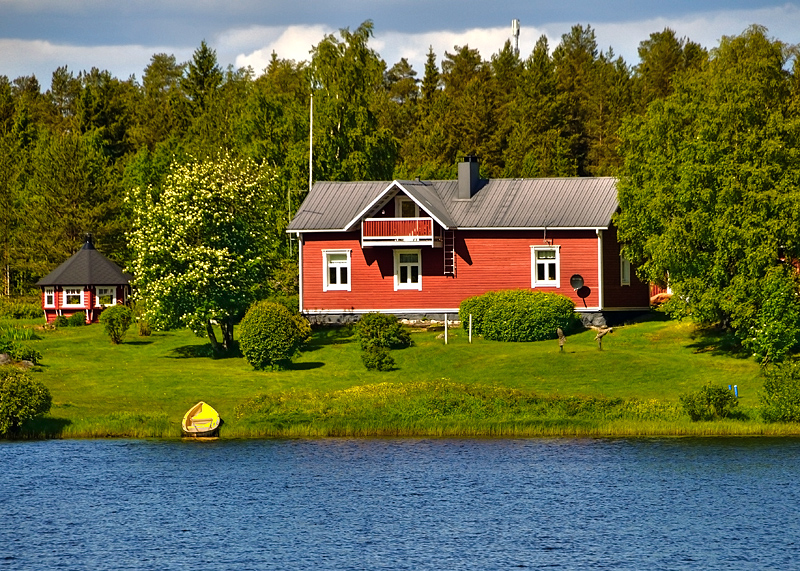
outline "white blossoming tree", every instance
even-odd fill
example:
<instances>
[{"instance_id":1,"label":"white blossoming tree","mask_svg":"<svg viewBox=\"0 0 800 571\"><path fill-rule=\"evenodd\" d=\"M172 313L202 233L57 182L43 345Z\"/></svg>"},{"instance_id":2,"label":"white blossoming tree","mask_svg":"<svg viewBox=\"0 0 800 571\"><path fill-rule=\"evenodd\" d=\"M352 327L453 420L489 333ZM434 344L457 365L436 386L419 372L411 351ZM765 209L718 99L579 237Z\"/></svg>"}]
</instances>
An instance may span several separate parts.
<instances>
[{"instance_id":1,"label":"white blossoming tree","mask_svg":"<svg viewBox=\"0 0 800 571\"><path fill-rule=\"evenodd\" d=\"M187 326L200 336L207 334L216 353L231 348L234 320L242 315L252 301L255 288L265 280L276 251L283 225L279 220L274 172L251 161L226 155L215 159L174 164L161 188L137 188L130 197L135 227L131 241L134 257L131 267L137 298L145 302L145 316L154 327L161 329ZM213 326L214 322L220 326L223 341L218 341Z\"/></svg>"}]
</instances>

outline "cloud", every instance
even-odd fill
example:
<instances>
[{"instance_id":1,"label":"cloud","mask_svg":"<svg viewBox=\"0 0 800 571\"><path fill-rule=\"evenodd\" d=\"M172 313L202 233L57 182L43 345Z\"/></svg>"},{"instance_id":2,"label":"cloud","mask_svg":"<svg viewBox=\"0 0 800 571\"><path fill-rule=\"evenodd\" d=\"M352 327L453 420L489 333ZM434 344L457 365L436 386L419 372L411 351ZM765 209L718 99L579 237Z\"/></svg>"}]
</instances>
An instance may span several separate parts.
<instances>
[{"instance_id":1,"label":"cloud","mask_svg":"<svg viewBox=\"0 0 800 571\"><path fill-rule=\"evenodd\" d=\"M229 31L219 37L219 53L232 53L231 60L236 68L250 66L256 74L260 74L269 65L273 51L277 54L279 58L300 61L309 61L311 48L318 44L326 35L335 32L332 28L321 25L313 26L259 27Z\"/></svg>"}]
</instances>

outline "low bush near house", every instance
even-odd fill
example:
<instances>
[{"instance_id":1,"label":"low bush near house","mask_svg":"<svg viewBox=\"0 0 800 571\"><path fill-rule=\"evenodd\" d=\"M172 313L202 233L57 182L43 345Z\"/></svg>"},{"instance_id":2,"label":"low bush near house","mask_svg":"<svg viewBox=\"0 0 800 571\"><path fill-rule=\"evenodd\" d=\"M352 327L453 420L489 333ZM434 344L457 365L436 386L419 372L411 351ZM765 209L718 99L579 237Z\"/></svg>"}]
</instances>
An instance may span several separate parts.
<instances>
[{"instance_id":1,"label":"low bush near house","mask_svg":"<svg viewBox=\"0 0 800 571\"><path fill-rule=\"evenodd\" d=\"M257 370L285 368L300 347L310 336L311 330L307 320L301 316L293 314L282 305L267 301L260 301L250 307L241 322L239 346L246 360Z\"/></svg>"},{"instance_id":2,"label":"low bush near house","mask_svg":"<svg viewBox=\"0 0 800 571\"><path fill-rule=\"evenodd\" d=\"M69 326L69 322L68 318L62 315L58 315L54 321L54 325L58 328L68 327Z\"/></svg>"},{"instance_id":3,"label":"low bush near house","mask_svg":"<svg viewBox=\"0 0 800 571\"><path fill-rule=\"evenodd\" d=\"M728 417L738 405L739 401L732 391L721 386L715 386L711 384L707 384L702 388L695 392L684 395L680 397L680 401L685 411L690 417L692 421L709 420L715 420Z\"/></svg>"},{"instance_id":4,"label":"low bush near house","mask_svg":"<svg viewBox=\"0 0 800 571\"><path fill-rule=\"evenodd\" d=\"M403 326L394 315L373 312L363 315L355 326L361 349L366 350L372 347L380 347L386 349L393 349L409 347L412 343L410 333Z\"/></svg>"},{"instance_id":5,"label":"low bush near house","mask_svg":"<svg viewBox=\"0 0 800 571\"><path fill-rule=\"evenodd\" d=\"M110 339L113 344L121 344L124 337L132 322L133 316L131 309L123 305L115 305L105 309L100 316L100 322L103 324L105 332L109 335Z\"/></svg>"},{"instance_id":6,"label":"low bush near house","mask_svg":"<svg viewBox=\"0 0 800 571\"><path fill-rule=\"evenodd\" d=\"M50 410L52 399L48 389L43 383L32 379L29 375L15 367L6 366L0 368L0 436L12 435L18 432L22 424L40 414L44 414Z\"/></svg>"},{"instance_id":7,"label":"low bush near house","mask_svg":"<svg viewBox=\"0 0 800 571\"><path fill-rule=\"evenodd\" d=\"M36 365L40 364L42 357L40 352L32 348L25 345L22 345L12 340L6 339L0 339L0 354L7 354L12 361L28 361Z\"/></svg>"},{"instance_id":8,"label":"low bush near house","mask_svg":"<svg viewBox=\"0 0 800 571\"><path fill-rule=\"evenodd\" d=\"M86 325L86 315L84 311L80 311L73 314L67 318L67 325L71 327L82 326Z\"/></svg>"},{"instance_id":9,"label":"low bush near house","mask_svg":"<svg viewBox=\"0 0 800 571\"><path fill-rule=\"evenodd\" d=\"M492 340L521 342L538 341L556 338L558 328L567 331L575 328L578 321L574 312L574 303L568 298L562 295L534 290L505 290L486 294L465 300L460 307L459 316L463 326L468 327L469 314L473 314L473 332Z\"/></svg>"},{"instance_id":10,"label":"low bush near house","mask_svg":"<svg viewBox=\"0 0 800 571\"><path fill-rule=\"evenodd\" d=\"M763 392L760 396L761 406L761 416L767 422L800 422L800 367L797 363L793 362L779 365L774 365L765 369L763 373L764 379Z\"/></svg>"},{"instance_id":11,"label":"low bush near house","mask_svg":"<svg viewBox=\"0 0 800 571\"><path fill-rule=\"evenodd\" d=\"M43 317L43 311L40 303L10 300L5 298L0 298L0 318L7 319L35 319Z\"/></svg>"}]
</instances>

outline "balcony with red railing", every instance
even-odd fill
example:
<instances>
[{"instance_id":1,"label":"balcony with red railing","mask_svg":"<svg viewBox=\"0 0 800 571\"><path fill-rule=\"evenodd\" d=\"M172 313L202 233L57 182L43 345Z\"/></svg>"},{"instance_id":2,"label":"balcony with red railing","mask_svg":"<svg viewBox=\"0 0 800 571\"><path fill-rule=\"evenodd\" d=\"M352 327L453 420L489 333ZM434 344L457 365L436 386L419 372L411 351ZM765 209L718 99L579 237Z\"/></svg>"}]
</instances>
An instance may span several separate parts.
<instances>
[{"instance_id":1,"label":"balcony with red railing","mask_svg":"<svg viewBox=\"0 0 800 571\"><path fill-rule=\"evenodd\" d=\"M366 219L362 221L362 246L386 246L409 245L434 245L433 219L420 217L422 218L380 218Z\"/></svg>"}]
</instances>

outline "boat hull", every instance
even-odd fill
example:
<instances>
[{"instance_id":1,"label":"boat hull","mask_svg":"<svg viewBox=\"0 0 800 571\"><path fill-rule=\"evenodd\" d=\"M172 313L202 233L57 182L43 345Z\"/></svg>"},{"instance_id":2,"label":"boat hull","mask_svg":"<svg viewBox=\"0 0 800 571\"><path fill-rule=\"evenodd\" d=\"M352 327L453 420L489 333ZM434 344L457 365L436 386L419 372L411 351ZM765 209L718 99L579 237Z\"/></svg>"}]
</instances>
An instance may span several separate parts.
<instances>
[{"instance_id":1,"label":"boat hull","mask_svg":"<svg viewBox=\"0 0 800 571\"><path fill-rule=\"evenodd\" d=\"M191 438L204 438L215 437L219 435L219 430L223 422L218 413L213 407L201 401L189 410L184 416L181 426L183 436Z\"/></svg>"}]
</instances>

